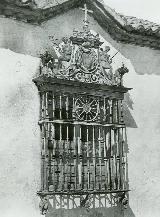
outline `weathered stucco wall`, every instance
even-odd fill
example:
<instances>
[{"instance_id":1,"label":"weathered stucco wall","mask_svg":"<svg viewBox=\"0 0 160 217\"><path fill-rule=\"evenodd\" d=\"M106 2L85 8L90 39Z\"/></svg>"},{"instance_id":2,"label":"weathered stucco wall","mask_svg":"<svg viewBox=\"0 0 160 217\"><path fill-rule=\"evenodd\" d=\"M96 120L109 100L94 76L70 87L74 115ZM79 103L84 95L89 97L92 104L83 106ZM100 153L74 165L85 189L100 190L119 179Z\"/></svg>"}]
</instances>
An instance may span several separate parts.
<instances>
[{"instance_id":1,"label":"weathered stucco wall","mask_svg":"<svg viewBox=\"0 0 160 217\"><path fill-rule=\"evenodd\" d=\"M38 58L14 53L8 50L2 49L0 51L0 119L1 123L0 138L1 142L0 150L1 156L0 160L1 164L0 173L0 208L2 217L17 217L40 216L38 208L38 199L35 192L39 190L40 166L40 138L38 125L39 101L37 89L31 81L37 70L39 62ZM125 76L126 86L134 88L130 93L130 98L133 102L130 107L130 111L137 125L137 128L128 128L128 143L130 148L129 159L130 197L130 208L125 211L126 216L131 217L151 217L149 216L159 217L160 211L158 202L160 199L159 187L160 175L159 171L160 163L159 157L160 153L159 143L160 139L160 86L159 88L160 78L158 75L160 71L160 51L128 45L124 45L113 41L107 33L91 18L91 29L99 33L114 47L123 55L130 60L126 60L120 55L114 60L125 61L131 72ZM36 56L51 45L48 39L48 35L55 35L56 39L72 33L72 28L80 28L83 18L82 12L76 9L49 21L39 26L33 26L13 20L2 18L0 24L1 29L0 38L0 47L9 49L16 52Z\"/></svg>"},{"instance_id":2,"label":"weathered stucco wall","mask_svg":"<svg viewBox=\"0 0 160 217\"><path fill-rule=\"evenodd\" d=\"M135 120L138 128L128 128L129 160L129 182L131 191L130 194L130 206L136 217L148 217L152 216L157 217L160 215L160 208L159 204L160 196L160 189L159 185L160 179L160 175L159 171L160 165L160 161L159 157L160 153L160 148L159 144L160 140L160 100L159 96L160 92L160 76L154 75L137 75L131 66L130 69L130 73L126 77L126 86L131 86L134 88L130 92L130 97L133 102L133 110L130 111ZM126 211L126 216L131 216L127 213L130 213L130 209Z\"/></svg>"},{"instance_id":3,"label":"weathered stucco wall","mask_svg":"<svg viewBox=\"0 0 160 217\"><path fill-rule=\"evenodd\" d=\"M8 50L0 49L0 121L1 125L0 130L0 185L0 216L5 217L27 217L29 216L34 217L39 216L38 203L38 199L35 192L39 189L40 165L39 157L40 155L40 138L39 129L37 125L38 118L39 100L37 90L32 81L32 77L37 70L37 66L39 59L14 53Z\"/></svg>"}]
</instances>

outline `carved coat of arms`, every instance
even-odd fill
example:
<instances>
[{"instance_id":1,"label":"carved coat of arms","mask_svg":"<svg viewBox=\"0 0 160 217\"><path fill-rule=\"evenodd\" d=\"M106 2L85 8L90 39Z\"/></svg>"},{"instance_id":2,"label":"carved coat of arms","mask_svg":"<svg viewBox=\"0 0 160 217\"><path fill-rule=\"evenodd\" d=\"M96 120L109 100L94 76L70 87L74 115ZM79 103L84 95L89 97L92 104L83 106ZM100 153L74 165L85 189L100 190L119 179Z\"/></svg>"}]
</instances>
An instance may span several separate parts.
<instances>
[{"instance_id":1,"label":"carved coat of arms","mask_svg":"<svg viewBox=\"0 0 160 217\"><path fill-rule=\"evenodd\" d=\"M82 70L87 71L91 71L95 69L98 64L98 60L97 55L94 49L90 47L90 42L84 42L79 48L76 53L75 56L75 61L78 68L79 66Z\"/></svg>"}]
</instances>

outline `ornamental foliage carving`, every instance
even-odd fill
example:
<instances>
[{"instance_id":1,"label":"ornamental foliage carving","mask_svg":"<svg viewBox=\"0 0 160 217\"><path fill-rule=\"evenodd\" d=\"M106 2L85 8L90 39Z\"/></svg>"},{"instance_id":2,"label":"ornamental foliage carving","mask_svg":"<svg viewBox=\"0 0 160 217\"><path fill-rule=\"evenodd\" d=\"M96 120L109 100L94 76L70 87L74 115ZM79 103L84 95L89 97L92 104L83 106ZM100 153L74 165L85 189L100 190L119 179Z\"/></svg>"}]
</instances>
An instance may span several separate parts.
<instances>
[{"instance_id":1,"label":"ornamental foliage carving","mask_svg":"<svg viewBox=\"0 0 160 217\"><path fill-rule=\"evenodd\" d=\"M94 34L90 31L85 11L85 19L82 32L74 29L71 37L63 37L58 44L54 43L54 48L57 54L57 58L53 58L51 54L47 51L41 55L41 74L62 79L72 80L89 83L96 83L101 84L114 85L118 86L122 85L122 78L124 74L128 72L128 70L124 65L120 68L114 71L112 67L112 60L117 53L111 58L109 54L110 48L109 46L103 46L102 47L103 43L100 38L99 34ZM52 38L52 36L49 37Z\"/></svg>"}]
</instances>

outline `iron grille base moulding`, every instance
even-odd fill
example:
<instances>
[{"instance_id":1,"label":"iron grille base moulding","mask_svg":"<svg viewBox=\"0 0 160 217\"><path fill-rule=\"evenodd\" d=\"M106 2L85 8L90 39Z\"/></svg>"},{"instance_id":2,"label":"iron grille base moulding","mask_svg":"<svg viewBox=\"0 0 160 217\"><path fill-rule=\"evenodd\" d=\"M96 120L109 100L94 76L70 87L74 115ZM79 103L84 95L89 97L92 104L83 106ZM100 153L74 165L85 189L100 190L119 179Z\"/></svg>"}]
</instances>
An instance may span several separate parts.
<instances>
[{"instance_id":1,"label":"iron grille base moulding","mask_svg":"<svg viewBox=\"0 0 160 217\"><path fill-rule=\"evenodd\" d=\"M50 192L42 191L38 191L37 194L38 195L42 197L46 196L59 195L81 195L96 194L106 194L121 193L126 192L126 193L130 191L129 189L122 189L124 190L120 190L104 191L74 191L62 192L64 191L58 192Z\"/></svg>"}]
</instances>

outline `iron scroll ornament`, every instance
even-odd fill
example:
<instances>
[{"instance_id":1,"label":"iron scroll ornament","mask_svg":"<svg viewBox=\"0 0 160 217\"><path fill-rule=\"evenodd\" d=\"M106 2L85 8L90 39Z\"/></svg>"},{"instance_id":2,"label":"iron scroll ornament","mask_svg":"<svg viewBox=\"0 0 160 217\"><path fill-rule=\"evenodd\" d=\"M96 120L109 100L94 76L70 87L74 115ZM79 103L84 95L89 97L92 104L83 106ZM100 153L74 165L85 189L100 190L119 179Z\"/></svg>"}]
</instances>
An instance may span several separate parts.
<instances>
[{"instance_id":1,"label":"iron scroll ornament","mask_svg":"<svg viewBox=\"0 0 160 217\"><path fill-rule=\"evenodd\" d=\"M76 99L75 104L75 113L78 119L81 120L88 121L92 121L96 119L99 113L99 105L98 100L95 99L95 98L84 96L85 97L80 97Z\"/></svg>"}]
</instances>

